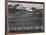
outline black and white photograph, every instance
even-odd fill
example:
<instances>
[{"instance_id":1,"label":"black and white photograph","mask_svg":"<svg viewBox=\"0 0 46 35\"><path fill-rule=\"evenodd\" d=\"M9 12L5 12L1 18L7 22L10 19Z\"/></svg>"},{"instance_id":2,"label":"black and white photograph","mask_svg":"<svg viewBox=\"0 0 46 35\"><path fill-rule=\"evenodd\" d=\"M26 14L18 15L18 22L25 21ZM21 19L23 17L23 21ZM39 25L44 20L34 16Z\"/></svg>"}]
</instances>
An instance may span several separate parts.
<instances>
[{"instance_id":1,"label":"black and white photograph","mask_svg":"<svg viewBox=\"0 0 46 35\"><path fill-rule=\"evenodd\" d=\"M44 32L44 3L36 3L38 2L34 3L32 3L24 2L26 3L22 2L8 2L8 32L33 32L33 33L37 32L35 33L40 32Z\"/></svg>"}]
</instances>

